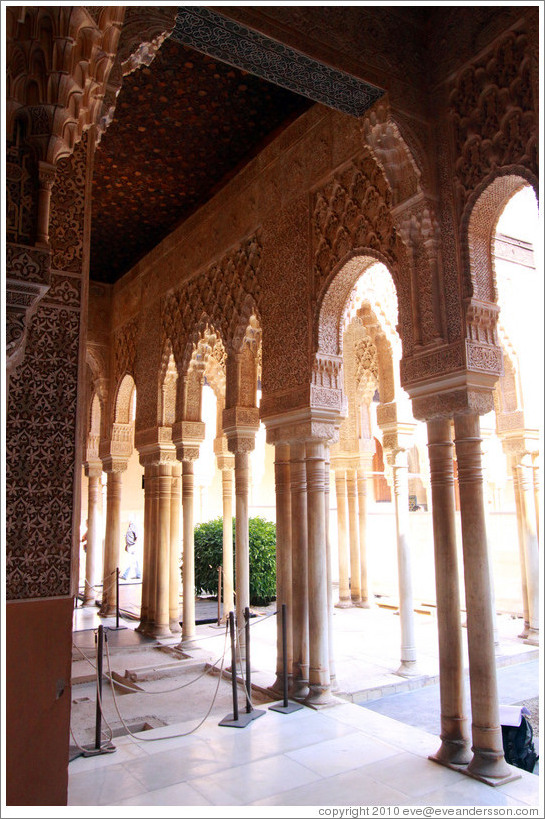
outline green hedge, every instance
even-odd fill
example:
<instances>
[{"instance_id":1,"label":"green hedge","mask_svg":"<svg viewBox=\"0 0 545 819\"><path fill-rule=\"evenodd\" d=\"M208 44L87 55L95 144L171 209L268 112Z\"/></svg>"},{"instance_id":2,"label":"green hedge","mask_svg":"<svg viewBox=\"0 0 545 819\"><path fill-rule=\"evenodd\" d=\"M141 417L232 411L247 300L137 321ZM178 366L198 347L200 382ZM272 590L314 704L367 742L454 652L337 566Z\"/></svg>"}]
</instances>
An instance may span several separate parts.
<instances>
[{"instance_id":1,"label":"green hedge","mask_svg":"<svg viewBox=\"0 0 545 819\"><path fill-rule=\"evenodd\" d=\"M260 517L249 518L250 593L250 605L265 605L276 597L276 529L274 524ZM217 569L223 562L223 518L219 518L196 526L194 534L195 544L195 585L197 594L205 593L217 596L218 590L218 574ZM233 544L235 544L235 521L233 517Z\"/></svg>"}]
</instances>

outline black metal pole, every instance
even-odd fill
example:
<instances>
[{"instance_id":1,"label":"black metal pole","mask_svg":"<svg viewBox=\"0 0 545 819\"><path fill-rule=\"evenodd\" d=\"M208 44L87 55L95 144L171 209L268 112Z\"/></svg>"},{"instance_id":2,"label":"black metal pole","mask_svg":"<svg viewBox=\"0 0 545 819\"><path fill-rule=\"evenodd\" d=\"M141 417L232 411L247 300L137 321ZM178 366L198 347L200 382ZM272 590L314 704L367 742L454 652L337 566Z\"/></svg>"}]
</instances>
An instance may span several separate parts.
<instances>
[{"instance_id":1,"label":"black metal pole","mask_svg":"<svg viewBox=\"0 0 545 819\"><path fill-rule=\"evenodd\" d=\"M249 713L254 709L251 702L251 673L250 650L250 611L249 607L245 607L245 635L246 667L246 689L247 693L246 704L246 712Z\"/></svg>"},{"instance_id":2,"label":"black metal pole","mask_svg":"<svg viewBox=\"0 0 545 819\"><path fill-rule=\"evenodd\" d=\"M119 629L119 566L116 569L116 629Z\"/></svg>"},{"instance_id":3,"label":"black metal pole","mask_svg":"<svg viewBox=\"0 0 545 819\"><path fill-rule=\"evenodd\" d=\"M102 686L103 658L103 648L104 628L101 624L98 628L98 634L95 634L95 642L97 646L97 688L96 711L95 749L100 751L101 739L101 721L102 717L101 712Z\"/></svg>"},{"instance_id":4,"label":"black metal pole","mask_svg":"<svg viewBox=\"0 0 545 819\"><path fill-rule=\"evenodd\" d=\"M283 687L284 707L287 707L288 703L288 670L287 665L288 661L287 654L287 607L284 602L282 605L282 642L283 664Z\"/></svg>"},{"instance_id":5,"label":"black metal pole","mask_svg":"<svg viewBox=\"0 0 545 819\"><path fill-rule=\"evenodd\" d=\"M218 567L218 587L217 610L217 625L220 626L221 620L221 605L222 583L222 567Z\"/></svg>"},{"instance_id":6,"label":"black metal pole","mask_svg":"<svg viewBox=\"0 0 545 819\"><path fill-rule=\"evenodd\" d=\"M229 621L231 644L231 668L232 684L233 706L233 717L234 721L238 721L238 717L237 684L235 637L235 632L234 613L232 610L229 614Z\"/></svg>"}]
</instances>

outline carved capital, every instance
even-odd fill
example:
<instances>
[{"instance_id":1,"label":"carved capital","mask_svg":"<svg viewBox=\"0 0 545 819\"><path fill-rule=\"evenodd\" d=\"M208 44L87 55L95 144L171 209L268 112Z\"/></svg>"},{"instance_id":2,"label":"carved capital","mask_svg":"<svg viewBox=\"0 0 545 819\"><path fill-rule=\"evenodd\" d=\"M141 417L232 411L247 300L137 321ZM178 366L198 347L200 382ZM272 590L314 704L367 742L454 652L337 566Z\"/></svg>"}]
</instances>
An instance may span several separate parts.
<instances>
[{"instance_id":1,"label":"carved capital","mask_svg":"<svg viewBox=\"0 0 545 819\"><path fill-rule=\"evenodd\" d=\"M128 462L128 458L124 458L119 456L109 454L101 458L103 466L103 471L107 473L123 473L127 468Z\"/></svg>"},{"instance_id":2,"label":"carved capital","mask_svg":"<svg viewBox=\"0 0 545 819\"><path fill-rule=\"evenodd\" d=\"M311 441L320 441L331 445L337 442L339 438L339 429L340 419L338 414L325 410L318 410L306 407L276 416L270 416L264 420L267 434L267 442L275 445L280 443L299 444Z\"/></svg>"},{"instance_id":3,"label":"carved capital","mask_svg":"<svg viewBox=\"0 0 545 819\"><path fill-rule=\"evenodd\" d=\"M56 165L43 161L39 161L38 166L38 174L40 186L46 190L51 191L55 181L56 175Z\"/></svg>"},{"instance_id":4,"label":"carved capital","mask_svg":"<svg viewBox=\"0 0 545 819\"><path fill-rule=\"evenodd\" d=\"M200 421L181 421L172 425L172 441L177 446L185 442L188 445L199 446L205 437L205 423Z\"/></svg>"},{"instance_id":5,"label":"carved capital","mask_svg":"<svg viewBox=\"0 0 545 819\"><path fill-rule=\"evenodd\" d=\"M85 475L89 478L100 478L102 473L103 469L102 461L97 458L95 459L89 459L84 463L84 467Z\"/></svg>"}]
</instances>

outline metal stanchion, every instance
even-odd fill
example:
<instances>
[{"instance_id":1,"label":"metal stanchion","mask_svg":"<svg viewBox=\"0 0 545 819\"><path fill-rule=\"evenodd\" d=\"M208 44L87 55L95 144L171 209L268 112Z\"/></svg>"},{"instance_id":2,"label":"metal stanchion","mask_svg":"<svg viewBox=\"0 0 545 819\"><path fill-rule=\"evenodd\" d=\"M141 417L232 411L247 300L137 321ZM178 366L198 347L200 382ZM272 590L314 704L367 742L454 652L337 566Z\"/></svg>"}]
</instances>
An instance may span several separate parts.
<instances>
[{"instance_id":1,"label":"metal stanchion","mask_svg":"<svg viewBox=\"0 0 545 819\"><path fill-rule=\"evenodd\" d=\"M116 629L119 629L119 566L116 569Z\"/></svg>"},{"instance_id":2,"label":"metal stanchion","mask_svg":"<svg viewBox=\"0 0 545 819\"><path fill-rule=\"evenodd\" d=\"M104 626L100 625L95 636L96 651L97 671L97 686L96 709L95 734L95 746L87 746L83 754L84 757L93 756L104 753L111 753L116 750L115 746L109 742L101 747L102 720L102 713L101 709L102 697L103 652L104 634Z\"/></svg>"},{"instance_id":3,"label":"metal stanchion","mask_svg":"<svg viewBox=\"0 0 545 819\"><path fill-rule=\"evenodd\" d=\"M288 701L288 677L287 636L287 607L284 602L281 607L282 613L282 641L283 663L283 704L269 706L269 710L276 711L280 713L291 713L298 710L302 710L303 706L297 703Z\"/></svg>"},{"instance_id":4,"label":"metal stanchion","mask_svg":"<svg viewBox=\"0 0 545 819\"><path fill-rule=\"evenodd\" d=\"M221 607L222 585L222 568L220 565L218 568L218 584L217 607L217 625L220 626L221 624Z\"/></svg>"},{"instance_id":5,"label":"metal stanchion","mask_svg":"<svg viewBox=\"0 0 545 819\"><path fill-rule=\"evenodd\" d=\"M246 713L240 714L238 710L236 664L235 627L234 611L229 612L229 622L231 641L231 672L233 703L233 712L221 720L219 725L241 728L246 727L250 722L266 713L252 708L248 692L247 708ZM246 635L247 639L246 648L246 667L247 685L249 682L249 646L248 639L249 617L249 609L246 607Z\"/></svg>"}]
</instances>

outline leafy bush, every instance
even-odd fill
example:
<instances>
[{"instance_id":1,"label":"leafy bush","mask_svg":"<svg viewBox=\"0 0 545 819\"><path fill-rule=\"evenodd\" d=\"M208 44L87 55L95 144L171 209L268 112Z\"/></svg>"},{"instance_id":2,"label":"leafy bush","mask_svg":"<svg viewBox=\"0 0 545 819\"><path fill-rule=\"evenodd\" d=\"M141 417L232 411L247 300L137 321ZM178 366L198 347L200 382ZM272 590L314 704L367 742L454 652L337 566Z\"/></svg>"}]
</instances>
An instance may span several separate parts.
<instances>
[{"instance_id":1,"label":"leafy bush","mask_svg":"<svg viewBox=\"0 0 545 819\"><path fill-rule=\"evenodd\" d=\"M276 597L276 529L274 524L260 517L249 518L250 597L250 605L265 605ZM205 593L217 596L218 590L218 575L217 568L223 563L223 521L220 517L213 520L196 526L194 535L195 545L195 584L197 594ZM233 517L233 544L235 545L235 535L236 523Z\"/></svg>"}]
</instances>

